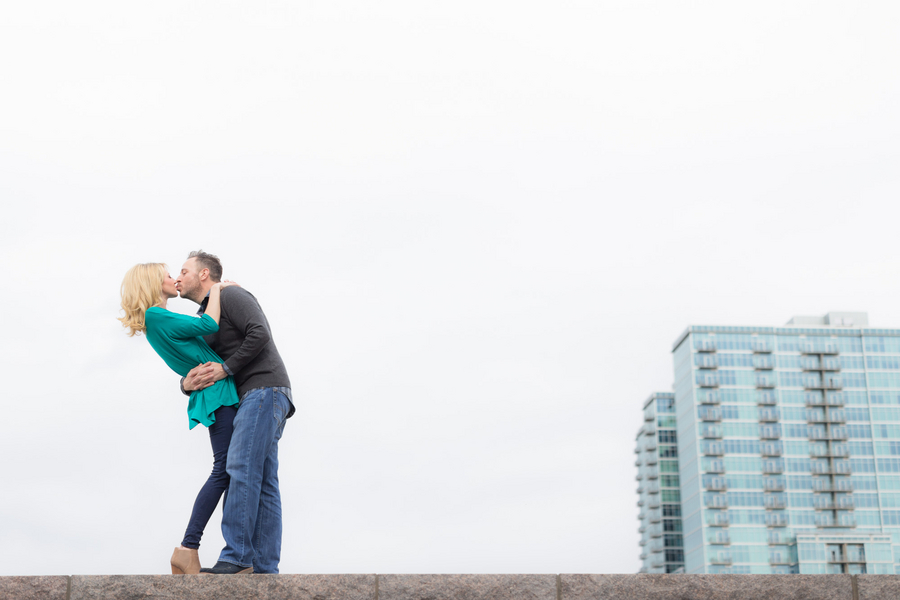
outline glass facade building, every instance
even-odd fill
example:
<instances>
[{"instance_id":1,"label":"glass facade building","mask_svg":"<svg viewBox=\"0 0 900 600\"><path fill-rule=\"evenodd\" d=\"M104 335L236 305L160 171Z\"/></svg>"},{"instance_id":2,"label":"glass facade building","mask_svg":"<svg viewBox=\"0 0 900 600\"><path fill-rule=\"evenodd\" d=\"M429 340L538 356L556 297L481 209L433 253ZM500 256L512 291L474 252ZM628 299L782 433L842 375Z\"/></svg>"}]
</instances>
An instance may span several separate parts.
<instances>
[{"instance_id":1,"label":"glass facade building","mask_svg":"<svg viewBox=\"0 0 900 600\"><path fill-rule=\"evenodd\" d=\"M675 394L654 394L645 406L645 422L638 437L643 572L669 572L669 561L655 559L650 484L662 481L661 433L673 427L677 450L665 460L677 460L679 511L685 573L900 573L900 329L869 329L866 313L830 313L823 317L795 317L785 327L691 326L673 344ZM654 481L647 461L653 427L655 431L658 471ZM674 400L674 413L663 413L661 402ZM655 419L647 421L648 408L654 409Z\"/></svg>"},{"instance_id":2,"label":"glass facade building","mask_svg":"<svg viewBox=\"0 0 900 600\"><path fill-rule=\"evenodd\" d=\"M684 557L678 467L674 393L654 393L644 404L644 423L637 436L636 459L640 515L640 521L642 573L663 573L684 572Z\"/></svg>"}]
</instances>

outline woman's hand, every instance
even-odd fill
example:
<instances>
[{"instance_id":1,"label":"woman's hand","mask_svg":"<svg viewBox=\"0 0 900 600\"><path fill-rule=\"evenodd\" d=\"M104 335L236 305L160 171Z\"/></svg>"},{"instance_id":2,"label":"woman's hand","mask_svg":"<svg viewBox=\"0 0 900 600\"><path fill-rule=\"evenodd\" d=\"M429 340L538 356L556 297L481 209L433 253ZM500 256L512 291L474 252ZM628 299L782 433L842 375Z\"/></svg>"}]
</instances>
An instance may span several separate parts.
<instances>
[{"instance_id":1,"label":"woman's hand","mask_svg":"<svg viewBox=\"0 0 900 600\"><path fill-rule=\"evenodd\" d=\"M223 288L234 286L241 287L239 283L229 280L224 280L221 282L216 283L213 287L217 287L220 289L225 289Z\"/></svg>"}]
</instances>

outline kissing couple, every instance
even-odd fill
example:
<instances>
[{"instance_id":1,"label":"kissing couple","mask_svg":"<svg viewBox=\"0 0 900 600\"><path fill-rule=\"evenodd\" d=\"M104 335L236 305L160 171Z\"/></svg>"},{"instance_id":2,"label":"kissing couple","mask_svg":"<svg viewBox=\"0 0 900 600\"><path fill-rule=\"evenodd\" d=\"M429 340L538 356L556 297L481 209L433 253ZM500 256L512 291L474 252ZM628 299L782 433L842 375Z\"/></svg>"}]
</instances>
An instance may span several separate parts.
<instances>
[{"instance_id":1,"label":"kissing couple","mask_svg":"<svg viewBox=\"0 0 900 600\"><path fill-rule=\"evenodd\" d=\"M218 257L200 250L191 252L174 280L163 263L137 264L127 272L121 287L121 307L126 316L118 318L131 336L143 333L150 345L172 370L182 376L181 391L186 395L189 430L200 424L208 428L213 456L213 469L196 498L181 545L175 549L170 561L172 574L210 573L215 574L278 573L282 538L282 508L278 476L278 445L287 420L295 413L287 371L273 340L268 321L255 297L236 283L222 280L223 267ZM222 532L225 544L214 567L201 569L198 552L203 531L223 494ZM168 311L167 301L180 296L199 304L198 317Z\"/></svg>"}]
</instances>

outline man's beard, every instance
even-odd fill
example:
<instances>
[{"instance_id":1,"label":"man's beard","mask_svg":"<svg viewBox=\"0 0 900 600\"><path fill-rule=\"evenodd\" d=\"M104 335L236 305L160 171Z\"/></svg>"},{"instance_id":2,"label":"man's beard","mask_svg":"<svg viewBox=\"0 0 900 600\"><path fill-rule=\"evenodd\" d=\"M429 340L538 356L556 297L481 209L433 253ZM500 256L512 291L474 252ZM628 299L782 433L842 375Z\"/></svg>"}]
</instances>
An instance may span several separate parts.
<instances>
[{"instance_id":1,"label":"man's beard","mask_svg":"<svg viewBox=\"0 0 900 600\"><path fill-rule=\"evenodd\" d=\"M191 288L183 285L181 292L181 297L194 301L199 304L202 300L202 297L197 297L202 288L199 284Z\"/></svg>"}]
</instances>

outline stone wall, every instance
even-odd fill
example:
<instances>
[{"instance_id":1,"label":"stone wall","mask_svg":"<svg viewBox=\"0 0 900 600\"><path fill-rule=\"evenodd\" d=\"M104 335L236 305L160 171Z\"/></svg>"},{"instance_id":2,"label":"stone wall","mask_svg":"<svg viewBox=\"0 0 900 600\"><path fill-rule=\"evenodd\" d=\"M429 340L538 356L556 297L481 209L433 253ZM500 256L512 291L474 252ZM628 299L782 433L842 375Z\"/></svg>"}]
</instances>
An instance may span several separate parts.
<instances>
[{"instance_id":1,"label":"stone wall","mask_svg":"<svg viewBox=\"0 0 900 600\"><path fill-rule=\"evenodd\" d=\"M188 600L258 599L263 600L597 600L879 600L900 598L900 576L886 575L472 575L143 575L0 577L0 600Z\"/></svg>"}]
</instances>

